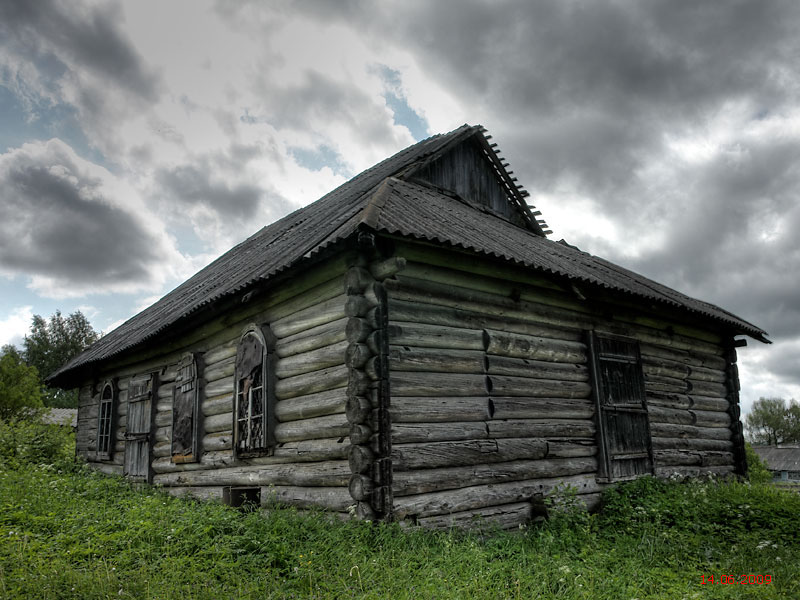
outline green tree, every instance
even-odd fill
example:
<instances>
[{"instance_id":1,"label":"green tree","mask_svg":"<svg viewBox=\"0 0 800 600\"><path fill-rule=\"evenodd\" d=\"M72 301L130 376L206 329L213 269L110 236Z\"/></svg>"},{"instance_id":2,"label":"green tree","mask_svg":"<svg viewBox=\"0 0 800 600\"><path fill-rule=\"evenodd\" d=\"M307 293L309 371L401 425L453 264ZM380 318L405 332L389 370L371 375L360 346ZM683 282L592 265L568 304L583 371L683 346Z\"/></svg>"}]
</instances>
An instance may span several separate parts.
<instances>
[{"instance_id":1,"label":"green tree","mask_svg":"<svg viewBox=\"0 0 800 600\"><path fill-rule=\"evenodd\" d=\"M795 443L800 442L800 405L794 399L787 401L779 397L766 398L762 397L754 403L751 412L746 416L745 425L749 437L754 444L765 445L774 445L786 443Z\"/></svg>"},{"instance_id":2,"label":"green tree","mask_svg":"<svg viewBox=\"0 0 800 600\"><path fill-rule=\"evenodd\" d=\"M19 353L13 346L3 346L0 356L0 419L5 420L25 415L43 406L39 375L36 368L26 365Z\"/></svg>"},{"instance_id":3,"label":"green tree","mask_svg":"<svg viewBox=\"0 0 800 600\"><path fill-rule=\"evenodd\" d=\"M24 338L22 355L28 365L35 367L43 379L48 376L99 338L86 317L79 310L64 318L59 310L48 321L39 315L34 315L30 333ZM44 402L46 406L75 408L78 403L77 390L62 390L44 386Z\"/></svg>"}]
</instances>

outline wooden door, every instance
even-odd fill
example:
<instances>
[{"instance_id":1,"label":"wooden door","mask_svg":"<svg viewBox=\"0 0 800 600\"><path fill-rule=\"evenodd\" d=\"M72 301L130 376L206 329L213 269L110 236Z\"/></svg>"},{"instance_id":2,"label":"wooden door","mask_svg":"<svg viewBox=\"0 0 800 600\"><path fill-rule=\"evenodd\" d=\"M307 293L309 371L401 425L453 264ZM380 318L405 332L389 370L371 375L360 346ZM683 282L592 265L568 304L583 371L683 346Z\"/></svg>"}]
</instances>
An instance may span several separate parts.
<instances>
[{"instance_id":1,"label":"wooden door","mask_svg":"<svg viewBox=\"0 0 800 600\"><path fill-rule=\"evenodd\" d=\"M129 383L128 396L127 427L125 435L125 445L124 474L130 479L136 481L151 482L150 455L153 400L153 377L149 376L145 378L135 379Z\"/></svg>"},{"instance_id":2,"label":"wooden door","mask_svg":"<svg viewBox=\"0 0 800 600\"><path fill-rule=\"evenodd\" d=\"M590 346L593 362L593 374L596 402L600 457L600 475L611 480L626 479L653 472L652 447L642 368L637 340L608 335L598 335L592 331Z\"/></svg>"}]
</instances>

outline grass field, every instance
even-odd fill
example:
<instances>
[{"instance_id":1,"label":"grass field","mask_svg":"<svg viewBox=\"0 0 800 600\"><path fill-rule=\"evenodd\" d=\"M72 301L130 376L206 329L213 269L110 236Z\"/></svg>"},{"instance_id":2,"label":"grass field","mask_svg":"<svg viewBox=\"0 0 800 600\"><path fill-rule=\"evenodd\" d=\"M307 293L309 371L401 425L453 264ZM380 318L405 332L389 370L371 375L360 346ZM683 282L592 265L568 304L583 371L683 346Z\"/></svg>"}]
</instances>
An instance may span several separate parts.
<instances>
[{"instance_id":1,"label":"grass field","mask_svg":"<svg viewBox=\"0 0 800 600\"><path fill-rule=\"evenodd\" d=\"M397 526L354 522L342 523L321 513L305 514L279 507L248 513L214 503L202 503L174 498L151 488L135 489L118 479L97 475L64 459L63 452L51 453L43 463L32 452L5 453L0 474L0 598L155 598L187 600L197 598L563 598L567 599L800 598L800 496L765 485L658 481L648 477L605 494L605 510L596 516L566 509L544 524L515 532L480 536L455 532L406 531ZM771 583L755 583L756 575L769 576ZM753 574L753 584L741 584L742 576ZM712 574L715 582L702 584Z\"/></svg>"}]
</instances>

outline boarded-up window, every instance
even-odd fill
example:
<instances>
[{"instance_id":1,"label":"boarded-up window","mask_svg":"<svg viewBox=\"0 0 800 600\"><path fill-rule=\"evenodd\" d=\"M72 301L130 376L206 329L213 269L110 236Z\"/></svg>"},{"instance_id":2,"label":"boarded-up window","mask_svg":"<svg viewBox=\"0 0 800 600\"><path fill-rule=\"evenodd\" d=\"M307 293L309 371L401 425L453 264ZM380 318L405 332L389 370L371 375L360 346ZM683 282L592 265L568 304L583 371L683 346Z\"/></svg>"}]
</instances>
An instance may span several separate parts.
<instances>
[{"instance_id":1,"label":"boarded-up window","mask_svg":"<svg viewBox=\"0 0 800 600\"><path fill-rule=\"evenodd\" d=\"M236 400L234 429L235 451L238 456L247 456L268 454L274 449L274 397L273 388L274 382L271 376L271 355L267 340L272 337L266 334L259 328L254 327L247 330L241 339L237 352L235 372Z\"/></svg>"},{"instance_id":2,"label":"boarded-up window","mask_svg":"<svg viewBox=\"0 0 800 600\"><path fill-rule=\"evenodd\" d=\"M112 437L113 431L113 418L115 406L116 394L116 388L113 382L106 382L102 388L98 416L97 443L97 458L101 460L110 460L114 446Z\"/></svg>"},{"instance_id":3,"label":"boarded-up window","mask_svg":"<svg viewBox=\"0 0 800 600\"><path fill-rule=\"evenodd\" d=\"M653 471L652 448L645 393L644 380L638 344L634 339L591 332L589 338L593 367L593 375L600 454L599 475L612 480L636 477Z\"/></svg>"},{"instance_id":4,"label":"boarded-up window","mask_svg":"<svg viewBox=\"0 0 800 600\"><path fill-rule=\"evenodd\" d=\"M198 361L195 355L191 353L183 356L179 364L173 393L171 450L172 462L177 463L184 463L197 462L199 458L199 385L199 368Z\"/></svg>"}]
</instances>

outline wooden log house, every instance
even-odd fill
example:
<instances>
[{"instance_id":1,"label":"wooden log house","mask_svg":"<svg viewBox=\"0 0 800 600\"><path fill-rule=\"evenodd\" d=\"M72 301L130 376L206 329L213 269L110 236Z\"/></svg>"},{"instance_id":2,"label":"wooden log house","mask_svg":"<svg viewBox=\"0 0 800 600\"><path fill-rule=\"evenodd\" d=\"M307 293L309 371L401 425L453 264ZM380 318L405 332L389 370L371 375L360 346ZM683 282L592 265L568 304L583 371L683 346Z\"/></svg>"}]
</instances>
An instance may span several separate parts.
<instances>
[{"instance_id":1,"label":"wooden log house","mask_svg":"<svg viewBox=\"0 0 800 600\"><path fill-rule=\"evenodd\" d=\"M471 524L476 517L504 528L527 522L540 499L560 486L572 486L591 507L606 484L647 474L746 474L735 350L744 335L767 343L764 331L718 307L696 300L560 241L554 242L482 126L464 126L450 133L429 138L368 169L319 200L260 230L170 293L104 337L49 378L52 385L81 388L76 452L98 470L162 486L172 493L239 503L246 500L316 506L369 519L400 520L432 527Z\"/></svg>"}]
</instances>

